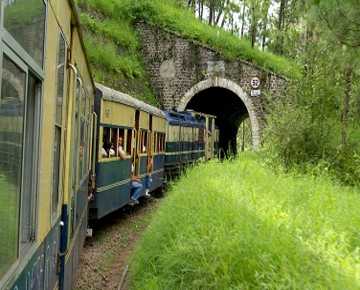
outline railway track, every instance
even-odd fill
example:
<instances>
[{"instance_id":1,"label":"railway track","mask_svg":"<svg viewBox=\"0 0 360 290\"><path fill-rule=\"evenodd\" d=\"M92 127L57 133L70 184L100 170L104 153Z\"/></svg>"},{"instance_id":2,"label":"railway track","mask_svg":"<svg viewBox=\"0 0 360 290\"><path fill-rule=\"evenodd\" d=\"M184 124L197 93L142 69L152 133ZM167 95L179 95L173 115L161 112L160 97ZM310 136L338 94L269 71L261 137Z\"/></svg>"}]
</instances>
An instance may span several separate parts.
<instances>
[{"instance_id":1,"label":"railway track","mask_svg":"<svg viewBox=\"0 0 360 290\"><path fill-rule=\"evenodd\" d=\"M124 290L128 289L128 283L127 279L129 259L135 248L138 241L149 224L153 215L161 201L160 199L151 198L143 201L140 205L133 208L127 208L123 210L115 212L94 225L93 237L87 239L85 245L80 261L80 265L75 290L92 290L119 289Z\"/></svg>"}]
</instances>

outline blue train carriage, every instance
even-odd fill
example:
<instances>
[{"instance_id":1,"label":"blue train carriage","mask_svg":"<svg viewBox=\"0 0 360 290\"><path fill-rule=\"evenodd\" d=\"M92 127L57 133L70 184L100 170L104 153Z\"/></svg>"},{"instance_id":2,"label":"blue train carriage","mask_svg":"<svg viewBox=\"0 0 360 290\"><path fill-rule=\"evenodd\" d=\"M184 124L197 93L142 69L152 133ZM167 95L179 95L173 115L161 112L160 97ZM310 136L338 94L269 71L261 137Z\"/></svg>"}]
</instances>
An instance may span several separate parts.
<instances>
[{"instance_id":1,"label":"blue train carriage","mask_svg":"<svg viewBox=\"0 0 360 290\"><path fill-rule=\"evenodd\" d=\"M147 176L152 178L151 192L163 186L165 135L166 121L162 111L141 101L97 83L97 90L95 106L95 111L99 118L98 127L98 134L96 142L96 188L94 196L91 202L91 209L90 214L92 219L99 219L114 211L130 203L130 193L131 179L133 175L139 176L144 186L143 196L145 192L145 183Z\"/></svg>"},{"instance_id":2,"label":"blue train carriage","mask_svg":"<svg viewBox=\"0 0 360 290\"><path fill-rule=\"evenodd\" d=\"M194 117L192 112L180 112L168 111L165 112L168 123L167 132L165 166L168 178L178 175L184 167L199 160L205 156L205 140L206 120L202 117Z\"/></svg>"},{"instance_id":3,"label":"blue train carriage","mask_svg":"<svg viewBox=\"0 0 360 290\"><path fill-rule=\"evenodd\" d=\"M205 128L203 137L204 141L204 154L205 160L209 160L217 156L219 145L219 130L217 126L216 125L216 116L209 114L198 112L192 111L188 111L195 119L199 120L203 120L204 123L205 121Z\"/></svg>"},{"instance_id":4,"label":"blue train carriage","mask_svg":"<svg viewBox=\"0 0 360 290\"><path fill-rule=\"evenodd\" d=\"M90 167L91 125L94 90L81 39L78 20L73 0L12 0L1 1L0 54L1 73L0 126L0 289L71 289L75 271L87 224L87 183Z\"/></svg>"}]
</instances>

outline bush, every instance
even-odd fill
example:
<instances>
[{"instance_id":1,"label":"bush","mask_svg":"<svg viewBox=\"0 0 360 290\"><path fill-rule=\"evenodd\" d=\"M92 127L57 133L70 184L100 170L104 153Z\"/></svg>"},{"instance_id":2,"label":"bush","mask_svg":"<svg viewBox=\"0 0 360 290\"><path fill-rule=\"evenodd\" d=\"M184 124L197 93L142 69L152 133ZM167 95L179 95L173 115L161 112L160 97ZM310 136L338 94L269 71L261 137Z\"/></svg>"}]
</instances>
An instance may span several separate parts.
<instances>
[{"instance_id":1,"label":"bush","mask_svg":"<svg viewBox=\"0 0 360 290\"><path fill-rule=\"evenodd\" d=\"M185 176L173 187L139 245L133 258L130 274L132 289L360 289L360 238L359 234L360 218L358 211L360 204L359 190L336 185L326 176L316 177L309 175L274 174L272 169L268 169L253 155L242 155L239 160L221 162L214 161L188 171Z\"/></svg>"}]
</instances>

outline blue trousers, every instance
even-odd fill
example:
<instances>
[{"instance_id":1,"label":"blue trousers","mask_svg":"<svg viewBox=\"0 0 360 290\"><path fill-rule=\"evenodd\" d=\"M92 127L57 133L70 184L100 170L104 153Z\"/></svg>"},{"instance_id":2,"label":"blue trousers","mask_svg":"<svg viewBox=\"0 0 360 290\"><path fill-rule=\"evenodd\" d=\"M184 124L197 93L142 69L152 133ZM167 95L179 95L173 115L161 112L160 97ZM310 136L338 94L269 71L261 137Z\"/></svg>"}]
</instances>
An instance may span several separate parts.
<instances>
[{"instance_id":1,"label":"blue trousers","mask_svg":"<svg viewBox=\"0 0 360 290\"><path fill-rule=\"evenodd\" d=\"M147 174L145 181L145 188L150 190L152 183L152 177L148 175Z\"/></svg>"},{"instance_id":2,"label":"blue trousers","mask_svg":"<svg viewBox=\"0 0 360 290\"><path fill-rule=\"evenodd\" d=\"M137 181L131 181L131 192L130 190L131 199L136 200L138 200L141 195L142 190L143 186L141 182Z\"/></svg>"}]
</instances>

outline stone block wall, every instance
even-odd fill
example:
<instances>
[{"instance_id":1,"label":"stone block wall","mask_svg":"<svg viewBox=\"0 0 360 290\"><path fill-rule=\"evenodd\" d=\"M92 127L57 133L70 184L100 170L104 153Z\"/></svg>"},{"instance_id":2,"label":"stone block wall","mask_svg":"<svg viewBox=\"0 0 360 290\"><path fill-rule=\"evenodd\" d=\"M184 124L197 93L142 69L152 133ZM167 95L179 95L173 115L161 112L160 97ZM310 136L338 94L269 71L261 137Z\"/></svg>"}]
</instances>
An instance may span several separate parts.
<instances>
[{"instance_id":1,"label":"stone block wall","mask_svg":"<svg viewBox=\"0 0 360 290\"><path fill-rule=\"evenodd\" d=\"M262 126L264 118L265 101L263 91L273 96L281 96L286 83L285 79L271 72L262 69L255 65L248 62L239 60L231 61L226 60L218 53L214 50L198 42L187 39L175 33L143 22L136 23L137 31L142 44L142 53L144 57L145 65L150 78L151 84L154 89L163 109L168 109L179 108L184 97L195 85L203 81L214 78L219 78L227 80L238 85L245 92L254 111L249 113L254 115L259 121L260 127ZM253 77L258 77L261 82L260 89L262 93L260 96L250 97L252 88L250 82Z\"/></svg>"}]
</instances>

